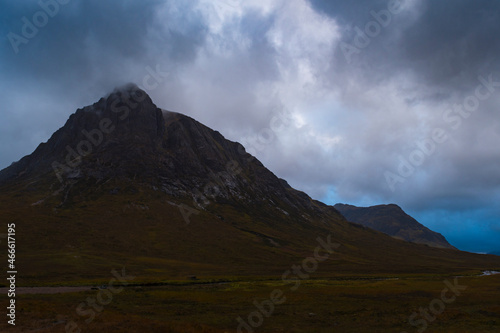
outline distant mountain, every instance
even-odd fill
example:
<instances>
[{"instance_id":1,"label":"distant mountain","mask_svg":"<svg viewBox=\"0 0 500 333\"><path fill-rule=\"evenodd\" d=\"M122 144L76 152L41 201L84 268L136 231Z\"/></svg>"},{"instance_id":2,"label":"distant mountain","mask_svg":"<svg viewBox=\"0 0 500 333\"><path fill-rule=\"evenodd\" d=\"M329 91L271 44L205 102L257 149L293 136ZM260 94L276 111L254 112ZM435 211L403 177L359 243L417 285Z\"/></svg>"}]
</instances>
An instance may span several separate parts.
<instances>
[{"instance_id":1,"label":"distant mountain","mask_svg":"<svg viewBox=\"0 0 500 333\"><path fill-rule=\"evenodd\" d=\"M357 223L375 230L380 231L393 237L407 241L421 244L425 244L433 247L444 248L454 248L442 235L429 229L404 212L400 207L394 204L373 206L371 207L359 207L343 204L336 204L334 207L348 220L352 222Z\"/></svg>"},{"instance_id":2,"label":"distant mountain","mask_svg":"<svg viewBox=\"0 0 500 333\"><path fill-rule=\"evenodd\" d=\"M19 233L16 245L19 250L18 270L23 272L21 283L27 285L46 282L104 279L111 269L124 265L143 281L175 279L191 276L282 276L294 263L307 262L309 271L318 264L318 274L327 276L358 273L437 272L490 269L500 266L500 257L470 254L450 249L437 249L395 239L384 234L349 222L333 207L311 199L308 195L290 187L286 181L278 178L240 144L226 139L219 133L185 115L159 109L145 92L131 84L120 88L92 105L77 110L47 142L40 144L34 152L0 172L0 220L5 231L8 223L14 223ZM317 257L314 262L302 261L311 256ZM7 260L5 251L0 254L0 260Z\"/></svg>"},{"instance_id":3,"label":"distant mountain","mask_svg":"<svg viewBox=\"0 0 500 333\"><path fill-rule=\"evenodd\" d=\"M493 251L495 252L490 252L489 254L500 256L500 251Z\"/></svg>"}]
</instances>

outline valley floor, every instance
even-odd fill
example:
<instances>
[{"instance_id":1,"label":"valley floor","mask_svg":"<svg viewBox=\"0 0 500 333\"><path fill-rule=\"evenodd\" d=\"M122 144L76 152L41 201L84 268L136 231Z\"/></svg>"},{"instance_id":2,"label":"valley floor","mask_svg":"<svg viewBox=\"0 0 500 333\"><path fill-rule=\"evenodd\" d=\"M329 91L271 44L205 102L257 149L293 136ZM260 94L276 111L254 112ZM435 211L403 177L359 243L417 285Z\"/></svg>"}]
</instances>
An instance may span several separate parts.
<instances>
[{"instance_id":1,"label":"valley floor","mask_svg":"<svg viewBox=\"0 0 500 333\"><path fill-rule=\"evenodd\" d=\"M59 294L19 294L16 298L16 327L8 325L5 317L0 324L0 331L25 332L192 332L220 333L225 332L395 332L451 332L455 333L476 332L500 332L500 274L490 276L448 277L444 276L396 277L378 278L297 280L286 285L280 280L264 280L221 282L206 284L194 281L183 284L145 287L141 286L116 287Z\"/></svg>"}]
</instances>

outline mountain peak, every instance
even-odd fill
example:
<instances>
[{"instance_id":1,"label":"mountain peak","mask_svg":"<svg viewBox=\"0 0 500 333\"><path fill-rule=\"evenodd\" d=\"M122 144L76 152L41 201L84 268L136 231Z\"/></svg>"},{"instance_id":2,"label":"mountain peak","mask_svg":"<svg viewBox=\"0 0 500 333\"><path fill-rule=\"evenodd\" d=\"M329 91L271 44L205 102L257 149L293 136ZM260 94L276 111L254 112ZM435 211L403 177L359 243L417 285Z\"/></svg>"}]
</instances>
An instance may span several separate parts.
<instances>
[{"instance_id":1,"label":"mountain peak","mask_svg":"<svg viewBox=\"0 0 500 333\"><path fill-rule=\"evenodd\" d=\"M218 132L185 115L159 109L145 92L132 83L118 88L92 105L79 109L71 115L64 126L54 133L47 143L42 144L31 154L12 166L0 171L0 182L30 182L30 186L45 191L49 188L61 187L62 204L68 203L74 188L92 192L97 189L87 184L126 183L133 187L145 187L175 197L194 200L194 204L203 207L206 202L229 202L252 206L260 205L280 214L314 215L331 214L342 218L335 209L325 209L323 204L316 202L304 193L294 190L285 181L278 178L253 156L247 153L241 144L227 140Z\"/></svg>"},{"instance_id":2,"label":"mountain peak","mask_svg":"<svg viewBox=\"0 0 500 333\"><path fill-rule=\"evenodd\" d=\"M393 237L416 243L425 244L435 247L446 248L454 248L442 235L427 228L412 217L404 212L402 208L395 204L380 205L368 207L357 207L352 205L340 204L336 204L335 207L347 220L387 234Z\"/></svg>"},{"instance_id":3,"label":"mountain peak","mask_svg":"<svg viewBox=\"0 0 500 333\"><path fill-rule=\"evenodd\" d=\"M138 85L133 82L130 82L120 86L114 88L113 93L124 92L131 92L139 90L143 91L138 87Z\"/></svg>"},{"instance_id":4,"label":"mountain peak","mask_svg":"<svg viewBox=\"0 0 500 333\"><path fill-rule=\"evenodd\" d=\"M402 211L402 208L396 204L392 203L388 204L384 204L376 205L368 207L360 207L349 204L339 203L338 203L334 206L337 207L346 209L349 208L355 209L362 208L380 208L393 209L397 209Z\"/></svg>"},{"instance_id":5,"label":"mountain peak","mask_svg":"<svg viewBox=\"0 0 500 333\"><path fill-rule=\"evenodd\" d=\"M134 84L127 84L118 88L92 105L79 109L69 117L64 126L54 133L48 141L39 145L35 151L10 167L0 171L0 182L4 182L10 179L14 179L54 174L62 182L69 176L84 174L85 165L97 160L100 164L105 160L112 164L117 163L124 159L128 160L133 157L140 158L138 151L140 147L152 155L156 146L161 145L161 141L165 132L165 124L162 110L157 107L146 93Z\"/></svg>"},{"instance_id":6,"label":"mountain peak","mask_svg":"<svg viewBox=\"0 0 500 333\"><path fill-rule=\"evenodd\" d=\"M149 95L135 84L133 83L129 83L116 88L110 93L95 103L77 110L75 114L77 114L82 111L85 112L92 112L102 116L104 111L108 111L106 117L116 118L110 115L114 113L119 115L122 121L129 116L131 112L135 111L144 112L154 112L158 109L151 99Z\"/></svg>"}]
</instances>

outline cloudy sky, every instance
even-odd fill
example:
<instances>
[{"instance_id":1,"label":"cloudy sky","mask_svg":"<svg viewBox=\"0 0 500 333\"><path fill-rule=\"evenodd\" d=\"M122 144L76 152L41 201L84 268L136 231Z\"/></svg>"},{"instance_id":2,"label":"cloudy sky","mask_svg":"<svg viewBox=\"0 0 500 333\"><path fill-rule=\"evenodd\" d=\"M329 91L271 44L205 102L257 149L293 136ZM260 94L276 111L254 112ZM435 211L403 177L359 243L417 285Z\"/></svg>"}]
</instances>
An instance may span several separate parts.
<instances>
[{"instance_id":1,"label":"cloudy sky","mask_svg":"<svg viewBox=\"0 0 500 333\"><path fill-rule=\"evenodd\" d=\"M189 115L223 134L229 139L240 142L278 176L287 179L291 185L330 205L339 202L365 206L386 203L396 203L428 227L444 234L452 244L464 250L478 252L500 250L500 121L498 106L500 99L500 2L484 0L190 0L81 0L0 0L0 169L30 153L60 127L77 108L93 103L119 85L133 81L147 91L159 107Z\"/></svg>"}]
</instances>

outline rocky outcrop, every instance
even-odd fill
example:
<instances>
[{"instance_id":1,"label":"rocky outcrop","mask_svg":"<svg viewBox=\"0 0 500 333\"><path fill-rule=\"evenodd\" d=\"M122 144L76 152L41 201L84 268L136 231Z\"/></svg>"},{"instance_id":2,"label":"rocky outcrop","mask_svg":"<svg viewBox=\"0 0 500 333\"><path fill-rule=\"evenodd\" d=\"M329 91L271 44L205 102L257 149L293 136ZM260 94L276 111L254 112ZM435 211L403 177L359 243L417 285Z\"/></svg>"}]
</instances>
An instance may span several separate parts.
<instances>
[{"instance_id":1,"label":"rocky outcrop","mask_svg":"<svg viewBox=\"0 0 500 333\"><path fill-rule=\"evenodd\" d=\"M131 83L116 90L96 103L78 110L70 116L65 125L53 134L47 143L43 143L30 155L0 172L0 183L19 182L28 180L37 185L36 179L43 180L39 185L44 187L49 179L51 188L63 187L60 192L64 192L79 182L100 183L113 179L129 180L148 186L171 196L181 198L191 198L202 208L209 202L221 202L256 206L263 205L275 210L279 205L284 212L301 216L305 213L319 215L325 213L340 216L336 210L313 200L304 193L294 190L285 181L278 178L253 156L247 153L241 144L227 140L219 133L185 115L159 109L146 93Z\"/></svg>"}]
</instances>

